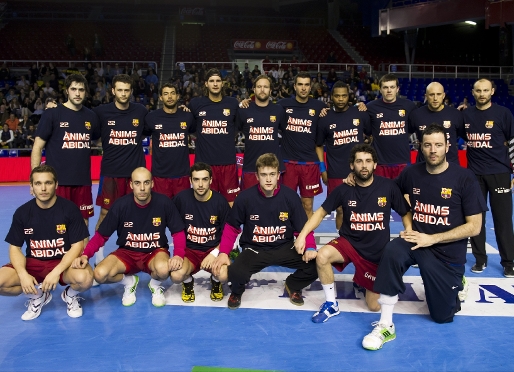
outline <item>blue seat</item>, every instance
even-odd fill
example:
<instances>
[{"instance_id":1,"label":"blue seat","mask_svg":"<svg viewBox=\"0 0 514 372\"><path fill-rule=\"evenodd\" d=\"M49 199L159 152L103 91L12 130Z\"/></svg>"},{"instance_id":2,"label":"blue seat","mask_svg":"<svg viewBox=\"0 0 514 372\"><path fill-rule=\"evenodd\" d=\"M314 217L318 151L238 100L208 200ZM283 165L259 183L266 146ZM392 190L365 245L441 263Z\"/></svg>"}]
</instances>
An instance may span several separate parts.
<instances>
[{"instance_id":1,"label":"blue seat","mask_svg":"<svg viewBox=\"0 0 514 372\"><path fill-rule=\"evenodd\" d=\"M18 150L10 150L9 153L9 157L18 157Z\"/></svg>"}]
</instances>

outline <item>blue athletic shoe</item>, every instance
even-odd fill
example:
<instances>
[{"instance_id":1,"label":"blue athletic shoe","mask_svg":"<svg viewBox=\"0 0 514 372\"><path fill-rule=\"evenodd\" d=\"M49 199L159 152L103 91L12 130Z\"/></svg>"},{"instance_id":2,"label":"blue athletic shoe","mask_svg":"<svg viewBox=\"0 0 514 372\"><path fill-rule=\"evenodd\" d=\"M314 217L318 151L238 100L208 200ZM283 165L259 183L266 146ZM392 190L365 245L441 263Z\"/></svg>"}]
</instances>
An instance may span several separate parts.
<instances>
[{"instance_id":1,"label":"blue athletic shoe","mask_svg":"<svg viewBox=\"0 0 514 372\"><path fill-rule=\"evenodd\" d=\"M330 318L339 314L340 312L338 307L338 303L336 300L336 303L330 302L327 301L322 304L319 311L315 313L312 317L312 321L315 323L320 323L325 322Z\"/></svg>"}]
</instances>

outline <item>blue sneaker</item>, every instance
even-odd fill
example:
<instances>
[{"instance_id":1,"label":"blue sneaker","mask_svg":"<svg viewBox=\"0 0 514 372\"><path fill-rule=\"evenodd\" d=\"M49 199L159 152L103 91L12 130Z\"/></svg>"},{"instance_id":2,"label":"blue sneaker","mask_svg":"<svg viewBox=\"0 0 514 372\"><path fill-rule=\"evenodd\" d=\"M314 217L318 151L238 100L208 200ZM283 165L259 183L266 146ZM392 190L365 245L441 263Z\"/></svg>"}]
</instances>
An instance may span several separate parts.
<instances>
[{"instance_id":1,"label":"blue sneaker","mask_svg":"<svg viewBox=\"0 0 514 372\"><path fill-rule=\"evenodd\" d=\"M338 303L336 300L336 303L330 302L327 301L322 304L319 311L315 313L312 317L312 321L315 323L320 323L325 322L330 318L339 314L340 312L338 307Z\"/></svg>"}]
</instances>

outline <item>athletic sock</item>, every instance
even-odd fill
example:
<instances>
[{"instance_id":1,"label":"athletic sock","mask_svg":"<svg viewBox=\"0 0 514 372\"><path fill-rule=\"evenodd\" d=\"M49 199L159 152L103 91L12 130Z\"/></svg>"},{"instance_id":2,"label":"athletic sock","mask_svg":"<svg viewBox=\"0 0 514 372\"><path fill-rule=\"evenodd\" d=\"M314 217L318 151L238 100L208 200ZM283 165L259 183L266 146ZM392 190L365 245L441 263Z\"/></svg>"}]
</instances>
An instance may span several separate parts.
<instances>
[{"instance_id":1,"label":"athletic sock","mask_svg":"<svg viewBox=\"0 0 514 372\"><path fill-rule=\"evenodd\" d=\"M31 299L38 299L42 297L43 295L43 293L41 289L42 288L36 287L37 293L35 294L26 294L27 297Z\"/></svg>"},{"instance_id":2,"label":"athletic sock","mask_svg":"<svg viewBox=\"0 0 514 372\"><path fill-rule=\"evenodd\" d=\"M185 283L189 283L193 280L192 276L188 276L188 278L187 278L182 282Z\"/></svg>"},{"instance_id":3,"label":"athletic sock","mask_svg":"<svg viewBox=\"0 0 514 372\"><path fill-rule=\"evenodd\" d=\"M126 286L131 286L133 285L135 280L133 275L123 275L123 279L119 282L122 284Z\"/></svg>"},{"instance_id":4,"label":"athletic sock","mask_svg":"<svg viewBox=\"0 0 514 372\"><path fill-rule=\"evenodd\" d=\"M67 289L65 294L70 297L73 297L79 294L80 292L75 290L70 286L69 285L68 289Z\"/></svg>"},{"instance_id":5,"label":"athletic sock","mask_svg":"<svg viewBox=\"0 0 514 372\"><path fill-rule=\"evenodd\" d=\"M98 251L96 252L95 257L95 264L98 265L104 258L104 246L100 247Z\"/></svg>"},{"instance_id":6,"label":"athletic sock","mask_svg":"<svg viewBox=\"0 0 514 372\"><path fill-rule=\"evenodd\" d=\"M381 306L381 315L379 323L384 325L389 326L393 324L393 319L392 321L393 315L394 307L398 299L398 295L392 296L386 295L381 293L378 302Z\"/></svg>"},{"instance_id":7,"label":"athletic sock","mask_svg":"<svg viewBox=\"0 0 514 372\"><path fill-rule=\"evenodd\" d=\"M335 304L336 302L334 287L334 282L327 284L322 284L322 287L324 291L326 299L326 301L331 302Z\"/></svg>"},{"instance_id":8,"label":"athletic sock","mask_svg":"<svg viewBox=\"0 0 514 372\"><path fill-rule=\"evenodd\" d=\"M152 278L150 281L149 285L154 289L156 289L161 286L162 282L163 281L156 280Z\"/></svg>"}]
</instances>

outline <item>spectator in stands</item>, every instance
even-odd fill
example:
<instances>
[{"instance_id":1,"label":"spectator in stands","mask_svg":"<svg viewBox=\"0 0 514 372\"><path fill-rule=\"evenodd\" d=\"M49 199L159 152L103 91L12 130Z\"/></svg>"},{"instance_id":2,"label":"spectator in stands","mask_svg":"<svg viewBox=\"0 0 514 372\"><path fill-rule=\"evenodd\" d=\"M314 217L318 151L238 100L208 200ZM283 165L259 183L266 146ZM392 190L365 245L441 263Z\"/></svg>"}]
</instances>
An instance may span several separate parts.
<instances>
[{"instance_id":1,"label":"spectator in stands","mask_svg":"<svg viewBox=\"0 0 514 372\"><path fill-rule=\"evenodd\" d=\"M360 81L362 82L366 81L367 77L367 72L364 67L362 67L360 72L358 74Z\"/></svg>"},{"instance_id":2,"label":"spectator in stands","mask_svg":"<svg viewBox=\"0 0 514 372\"><path fill-rule=\"evenodd\" d=\"M117 75L122 74L122 69L120 68L118 63L115 63L115 65L111 75L111 78Z\"/></svg>"},{"instance_id":3,"label":"spectator in stands","mask_svg":"<svg viewBox=\"0 0 514 372\"><path fill-rule=\"evenodd\" d=\"M25 148L25 134L23 130L21 123L16 129L13 134L14 134L14 139L12 143L12 148Z\"/></svg>"},{"instance_id":4,"label":"spectator in stands","mask_svg":"<svg viewBox=\"0 0 514 372\"><path fill-rule=\"evenodd\" d=\"M28 130L27 128L25 133L26 141L26 147L31 148L32 148L35 140L35 131L36 133L35 127L33 123L30 123L28 127Z\"/></svg>"},{"instance_id":5,"label":"spectator in stands","mask_svg":"<svg viewBox=\"0 0 514 372\"><path fill-rule=\"evenodd\" d=\"M189 71L186 71L183 76L182 79L182 80L184 84L189 81L192 77L192 76Z\"/></svg>"},{"instance_id":6,"label":"spectator in stands","mask_svg":"<svg viewBox=\"0 0 514 372\"><path fill-rule=\"evenodd\" d=\"M149 85L147 85L146 92L147 99L148 101L151 97L152 98L155 100L157 100L158 96L158 89L157 89L155 84L153 83L149 83Z\"/></svg>"},{"instance_id":7,"label":"spectator in stands","mask_svg":"<svg viewBox=\"0 0 514 372\"><path fill-rule=\"evenodd\" d=\"M24 101L26 97L28 97L26 92L25 89L26 88L21 88L19 91L18 101L21 102L23 102Z\"/></svg>"},{"instance_id":8,"label":"spectator in stands","mask_svg":"<svg viewBox=\"0 0 514 372\"><path fill-rule=\"evenodd\" d=\"M71 56L75 56L76 52L75 43L75 41L71 33L69 34L68 34L65 40L65 43L68 50L71 55Z\"/></svg>"},{"instance_id":9,"label":"spectator in stands","mask_svg":"<svg viewBox=\"0 0 514 372\"><path fill-rule=\"evenodd\" d=\"M59 72L57 68L53 63L54 62L50 62L48 68L50 75L54 74L56 78L58 75L59 77Z\"/></svg>"},{"instance_id":10,"label":"spectator in stands","mask_svg":"<svg viewBox=\"0 0 514 372\"><path fill-rule=\"evenodd\" d=\"M94 70L93 66L91 62L88 62L85 69L85 77L88 81L92 78L94 74Z\"/></svg>"},{"instance_id":11,"label":"spectator in stands","mask_svg":"<svg viewBox=\"0 0 514 372\"><path fill-rule=\"evenodd\" d=\"M106 93L102 101L102 104L107 104L112 102L113 100L112 93L111 95L109 88L108 90L107 88Z\"/></svg>"},{"instance_id":12,"label":"spectator in stands","mask_svg":"<svg viewBox=\"0 0 514 372\"><path fill-rule=\"evenodd\" d=\"M279 92L279 98L282 99L289 98L291 95L289 88L284 84L283 83L280 87Z\"/></svg>"},{"instance_id":13,"label":"spectator in stands","mask_svg":"<svg viewBox=\"0 0 514 372\"><path fill-rule=\"evenodd\" d=\"M43 112L44 112L45 106L41 98L38 97L35 102L34 105L34 109L33 114L38 117L38 121Z\"/></svg>"},{"instance_id":14,"label":"spectator in stands","mask_svg":"<svg viewBox=\"0 0 514 372\"><path fill-rule=\"evenodd\" d=\"M3 103L0 106L0 123L5 123L6 120L9 119L9 110L7 105Z\"/></svg>"},{"instance_id":15,"label":"spectator in stands","mask_svg":"<svg viewBox=\"0 0 514 372\"><path fill-rule=\"evenodd\" d=\"M57 75L56 75L52 73L50 76L50 82L49 80L50 85L54 90L56 92L60 91L59 90L59 83L57 79Z\"/></svg>"},{"instance_id":16,"label":"spectator in stands","mask_svg":"<svg viewBox=\"0 0 514 372\"><path fill-rule=\"evenodd\" d=\"M3 63L0 68L0 81L10 80L10 71L6 64L7 63Z\"/></svg>"},{"instance_id":17,"label":"spectator in stands","mask_svg":"<svg viewBox=\"0 0 514 372\"><path fill-rule=\"evenodd\" d=\"M110 64L108 63L103 73L103 76L106 81L106 82L111 83L114 75L114 70L112 69Z\"/></svg>"},{"instance_id":18,"label":"spectator in stands","mask_svg":"<svg viewBox=\"0 0 514 372\"><path fill-rule=\"evenodd\" d=\"M9 88L7 95L6 94L5 98L8 103L14 98L17 97L16 93L14 89L15 88ZM8 85L9 84L6 84L6 88Z\"/></svg>"},{"instance_id":19,"label":"spectator in stands","mask_svg":"<svg viewBox=\"0 0 514 372\"><path fill-rule=\"evenodd\" d=\"M21 115L21 105L20 105L17 97L15 96L10 102L9 104L10 112L13 113L18 117Z\"/></svg>"},{"instance_id":20,"label":"spectator in stands","mask_svg":"<svg viewBox=\"0 0 514 372\"><path fill-rule=\"evenodd\" d=\"M371 84L371 90L375 96L378 96L380 89L380 87L378 83L378 79L374 79L372 83Z\"/></svg>"},{"instance_id":21,"label":"spectator in stands","mask_svg":"<svg viewBox=\"0 0 514 372\"><path fill-rule=\"evenodd\" d=\"M97 72L98 76L103 77L104 73L104 69L102 68L100 63L98 62L95 63L95 69L93 69Z\"/></svg>"},{"instance_id":22,"label":"spectator in stands","mask_svg":"<svg viewBox=\"0 0 514 372\"><path fill-rule=\"evenodd\" d=\"M258 65L255 65L255 66L251 73L252 78L256 78L256 77L261 75L261 71L259 69Z\"/></svg>"},{"instance_id":23,"label":"spectator in stands","mask_svg":"<svg viewBox=\"0 0 514 372\"><path fill-rule=\"evenodd\" d=\"M45 85L42 90L46 96L50 96L54 91L54 90L50 85L50 81L47 81L45 84Z\"/></svg>"},{"instance_id":24,"label":"spectator in stands","mask_svg":"<svg viewBox=\"0 0 514 372\"><path fill-rule=\"evenodd\" d=\"M9 129L13 131L16 130L17 127L19 123L19 119L15 116L15 113L11 111L9 118L9 119L6 120L4 124L7 124Z\"/></svg>"},{"instance_id":25,"label":"spectator in stands","mask_svg":"<svg viewBox=\"0 0 514 372\"><path fill-rule=\"evenodd\" d=\"M279 77L278 71L276 69L274 65L269 72L268 75L270 77L271 77L273 82L277 82Z\"/></svg>"},{"instance_id":26,"label":"spectator in stands","mask_svg":"<svg viewBox=\"0 0 514 372\"><path fill-rule=\"evenodd\" d=\"M95 90L95 94L98 93L99 93L100 101L102 101L105 96L106 92L104 84L102 82L98 81Z\"/></svg>"},{"instance_id":27,"label":"spectator in stands","mask_svg":"<svg viewBox=\"0 0 514 372\"><path fill-rule=\"evenodd\" d=\"M16 86L18 90L24 89L29 87L29 83L26 79L25 75L22 75L18 81L16 82Z\"/></svg>"},{"instance_id":28,"label":"spectator in stands","mask_svg":"<svg viewBox=\"0 0 514 372\"><path fill-rule=\"evenodd\" d=\"M7 123L3 125L3 129L0 136L0 147L3 148L11 148L13 140L14 140L14 135L13 130L10 129L8 124Z\"/></svg>"},{"instance_id":29,"label":"spectator in stands","mask_svg":"<svg viewBox=\"0 0 514 372\"><path fill-rule=\"evenodd\" d=\"M147 85L143 77L139 77L139 80L134 89L134 93L135 95L139 95L146 94L146 91Z\"/></svg>"},{"instance_id":30,"label":"spectator in stands","mask_svg":"<svg viewBox=\"0 0 514 372\"><path fill-rule=\"evenodd\" d=\"M328 56L326 62L329 63L337 63L337 59L335 55L334 51L331 51Z\"/></svg>"},{"instance_id":31,"label":"spectator in stands","mask_svg":"<svg viewBox=\"0 0 514 372\"><path fill-rule=\"evenodd\" d=\"M469 106L469 102L467 97L464 97L462 102L461 102L457 108L457 109L461 111L467 109Z\"/></svg>"},{"instance_id":32,"label":"spectator in stands","mask_svg":"<svg viewBox=\"0 0 514 372\"><path fill-rule=\"evenodd\" d=\"M46 75L48 69L45 64L45 62L41 62L41 64L39 68L39 76L42 77Z\"/></svg>"},{"instance_id":33,"label":"spectator in stands","mask_svg":"<svg viewBox=\"0 0 514 372\"><path fill-rule=\"evenodd\" d=\"M37 81L39 76L39 70L36 63L33 63L32 66L28 71L30 79L30 83L31 85Z\"/></svg>"},{"instance_id":34,"label":"spectator in stands","mask_svg":"<svg viewBox=\"0 0 514 372\"><path fill-rule=\"evenodd\" d=\"M87 62L92 60L92 54L90 49L86 46L85 45L83 52L83 60Z\"/></svg>"},{"instance_id":35,"label":"spectator in stands","mask_svg":"<svg viewBox=\"0 0 514 372\"><path fill-rule=\"evenodd\" d=\"M26 131L27 131L30 126L30 125L34 125L32 121L30 119L28 114L24 114L26 115L23 115L22 120L21 120L19 125L22 125L23 130Z\"/></svg>"}]
</instances>

